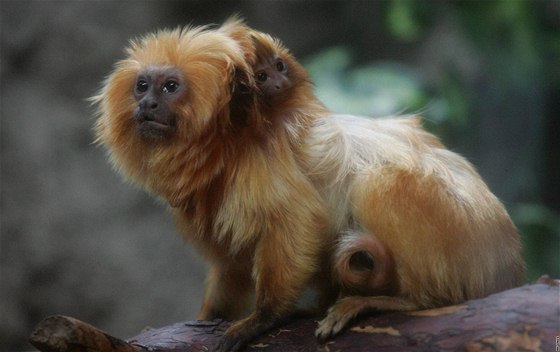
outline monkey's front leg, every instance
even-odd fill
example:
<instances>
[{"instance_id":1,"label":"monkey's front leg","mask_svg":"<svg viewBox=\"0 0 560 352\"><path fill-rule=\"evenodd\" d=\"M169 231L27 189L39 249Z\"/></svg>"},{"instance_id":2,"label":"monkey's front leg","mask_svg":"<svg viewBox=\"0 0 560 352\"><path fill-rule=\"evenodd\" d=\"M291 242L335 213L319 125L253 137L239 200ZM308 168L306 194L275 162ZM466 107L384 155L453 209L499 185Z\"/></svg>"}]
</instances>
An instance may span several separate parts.
<instances>
[{"instance_id":1,"label":"monkey's front leg","mask_svg":"<svg viewBox=\"0 0 560 352\"><path fill-rule=\"evenodd\" d=\"M255 254L254 270L256 282L256 304L255 309L248 317L233 324L225 333L216 349L221 352L230 351L237 351L253 339L282 322L292 312L305 284L309 281L316 267L317 253L318 248L310 248L309 243L304 244L299 236L276 233L262 239L257 246Z\"/></svg>"},{"instance_id":2,"label":"monkey's front leg","mask_svg":"<svg viewBox=\"0 0 560 352\"><path fill-rule=\"evenodd\" d=\"M198 319L203 320L211 320L217 318L228 320L238 320L247 309L248 301L253 285L250 266L241 261L235 263L229 262L217 262L213 264L208 273L206 280L205 294L204 301L199 314Z\"/></svg>"}]
</instances>

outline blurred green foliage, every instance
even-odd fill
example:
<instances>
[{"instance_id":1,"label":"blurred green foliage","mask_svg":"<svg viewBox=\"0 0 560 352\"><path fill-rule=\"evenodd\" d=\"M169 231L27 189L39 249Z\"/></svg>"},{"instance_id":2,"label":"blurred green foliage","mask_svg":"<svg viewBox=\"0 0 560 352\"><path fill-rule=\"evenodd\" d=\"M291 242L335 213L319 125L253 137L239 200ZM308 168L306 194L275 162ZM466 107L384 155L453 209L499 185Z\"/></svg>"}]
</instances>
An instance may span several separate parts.
<instances>
[{"instance_id":1,"label":"blurred green foliage","mask_svg":"<svg viewBox=\"0 0 560 352\"><path fill-rule=\"evenodd\" d=\"M394 0L388 2L386 18L386 23L389 30L394 37L404 41L413 41L419 39L425 28L425 19L426 21L425 11L426 7L424 2L412 0Z\"/></svg>"},{"instance_id":2,"label":"blurred green foliage","mask_svg":"<svg viewBox=\"0 0 560 352\"><path fill-rule=\"evenodd\" d=\"M512 214L512 216L522 235L524 254L527 263L528 275L529 279L534 280L544 273L546 273L555 278L559 277L560 229L560 222L558 216L552 210L541 204L518 204Z\"/></svg>"},{"instance_id":3,"label":"blurred green foliage","mask_svg":"<svg viewBox=\"0 0 560 352\"><path fill-rule=\"evenodd\" d=\"M426 93L419 78L415 76L414 72L406 67L393 64L375 64L355 68L351 67L352 61L349 50L341 47L335 47L316 55L304 63L314 80L318 97L328 105L331 110L342 113L371 116L382 116L394 114L400 111L416 111L424 108L428 102L429 97Z\"/></svg>"},{"instance_id":4,"label":"blurred green foliage","mask_svg":"<svg viewBox=\"0 0 560 352\"><path fill-rule=\"evenodd\" d=\"M334 47L309 58L304 63L314 79L317 95L334 112L371 116L383 116L406 113L420 113L427 119L426 127L444 140L452 140L460 136L467 140L475 127L477 116L473 113L474 107L481 103L473 98L472 87L459 69L451 64L445 68L437 81L428 83L412 68L404 64L375 62L357 67L353 63L352 48ZM444 4L444 11L459 23L463 37L476 52L475 56L482 62L483 72L496 100L515 98L516 91L544 95L543 90L560 85L560 27L548 27L540 20L546 10L546 2L540 2L499 0L499 1L452 2ZM534 280L545 273L560 278L560 216L540 200L538 194L530 194L526 198L508 205L511 214L522 235L524 255L528 266L528 280ZM427 1L393 0L387 2L385 17L387 30L396 40L406 43L421 41L433 22L430 16L435 16L432 7L442 5ZM543 108L534 112L534 123L545 120ZM535 159L543 151L536 146L530 150ZM556 67L550 74L545 74L547 68ZM526 182L539 182L533 178L528 177Z\"/></svg>"}]
</instances>

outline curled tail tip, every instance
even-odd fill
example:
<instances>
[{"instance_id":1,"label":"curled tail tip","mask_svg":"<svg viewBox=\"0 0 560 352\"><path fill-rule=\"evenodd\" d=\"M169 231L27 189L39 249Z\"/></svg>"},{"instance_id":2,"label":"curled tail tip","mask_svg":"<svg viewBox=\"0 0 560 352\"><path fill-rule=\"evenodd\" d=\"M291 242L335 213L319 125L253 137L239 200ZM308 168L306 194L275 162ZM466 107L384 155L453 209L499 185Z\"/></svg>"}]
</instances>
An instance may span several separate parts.
<instances>
[{"instance_id":1,"label":"curled tail tip","mask_svg":"<svg viewBox=\"0 0 560 352\"><path fill-rule=\"evenodd\" d=\"M391 281L393 270L393 264L391 256L380 241L373 236L369 235L355 236L357 235L347 235L341 240L335 253L334 269L340 283L348 288L368 291L379 290L384 288Z\"/></svg>"}]
</instances>

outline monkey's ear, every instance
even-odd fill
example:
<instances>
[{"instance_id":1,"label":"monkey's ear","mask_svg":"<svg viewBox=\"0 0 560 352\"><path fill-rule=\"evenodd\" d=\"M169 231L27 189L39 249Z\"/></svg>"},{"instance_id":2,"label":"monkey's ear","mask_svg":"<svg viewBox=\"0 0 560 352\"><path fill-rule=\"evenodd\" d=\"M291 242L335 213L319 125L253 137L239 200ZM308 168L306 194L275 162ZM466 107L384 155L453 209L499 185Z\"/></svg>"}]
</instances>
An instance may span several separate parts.
<instances>
[{"instance_id":1,"label":"monkey's ear","mask_svg":"<svg viewBox=\"0 0 560 352\"><path fill-rule=\"evenodd\" d=\"M245 68L240 67L236 67L234 72L232 86L232 95L239 94L249 94L254 93L255 89L255 82L253 76L252 69L249 73Z\"/></svg>"},{"instance_id":2,"label":"monkey's ear","mask_svg":"<svg viewBox=\"0 0 560 352\"><path fill-rule=\"evenodd\" d=\"M255 111L256 98L254 92L254 80L251 79L251 74L241 67L237 67L233 75L233 80L231 86L231 98L229 106L229 119L232 125L237 128L247 127L254 118L251 113Z\"/></svg>"}]
</instances>

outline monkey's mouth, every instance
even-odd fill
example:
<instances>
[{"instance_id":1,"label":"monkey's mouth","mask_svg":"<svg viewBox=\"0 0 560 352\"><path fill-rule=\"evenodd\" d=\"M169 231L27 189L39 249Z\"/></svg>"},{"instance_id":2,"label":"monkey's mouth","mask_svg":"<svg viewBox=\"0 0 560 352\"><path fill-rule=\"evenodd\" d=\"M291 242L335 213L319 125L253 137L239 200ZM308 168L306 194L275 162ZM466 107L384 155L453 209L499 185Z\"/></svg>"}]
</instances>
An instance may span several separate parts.
<instances>
[{"instance_id":1,"label":"monkey's mouth","mask_svg":"<svg viewBox=\"0 0 560 352\"><path fill-rule=\"evenodd\" d=\"M171 118L163 119L159 118L154 115L150 114L138 114L136 117L138 132L142 137L149 139L159 139L171 136L175 132L176 128L175 119L173 115Z\"/></svg>"},{"instance_id":2,"label":"monkey's mouth","mask_svg":"<svg viewBox=\"0 0 560 352\"><path fill-rule=\"evenodd\" d=\"M173 128L172 127L169 123L157 121L155 120L147 120L141 123L143 129L144 128L151 129L164 132L169 130Z\"/></svg>"}]
</instances>

